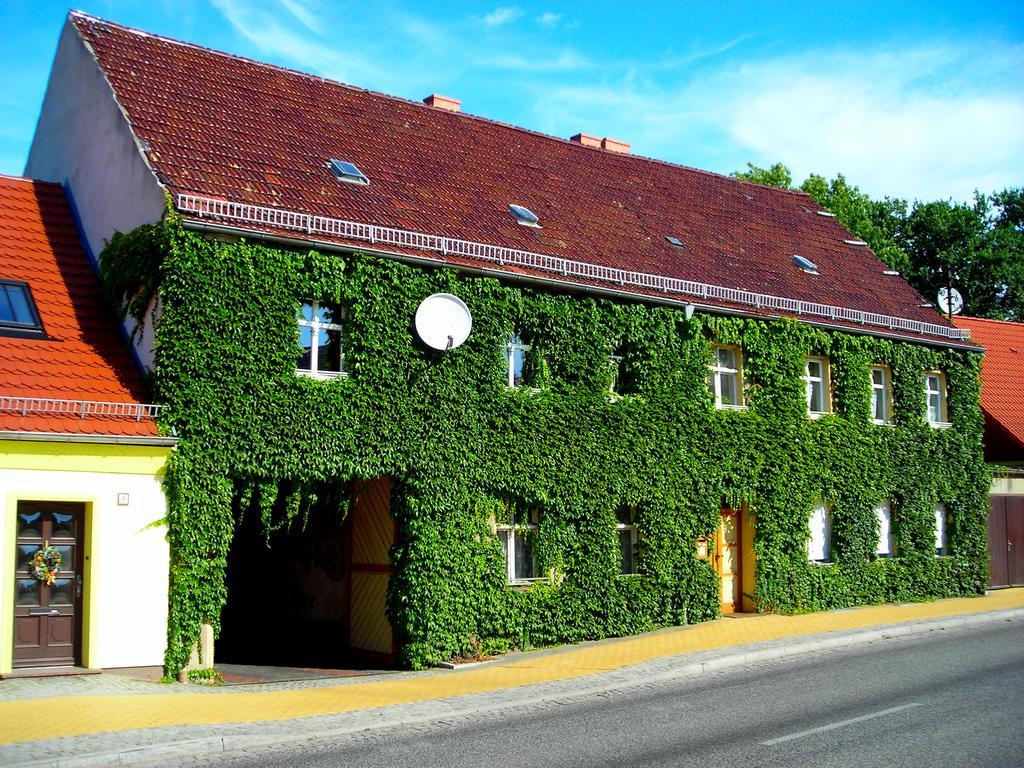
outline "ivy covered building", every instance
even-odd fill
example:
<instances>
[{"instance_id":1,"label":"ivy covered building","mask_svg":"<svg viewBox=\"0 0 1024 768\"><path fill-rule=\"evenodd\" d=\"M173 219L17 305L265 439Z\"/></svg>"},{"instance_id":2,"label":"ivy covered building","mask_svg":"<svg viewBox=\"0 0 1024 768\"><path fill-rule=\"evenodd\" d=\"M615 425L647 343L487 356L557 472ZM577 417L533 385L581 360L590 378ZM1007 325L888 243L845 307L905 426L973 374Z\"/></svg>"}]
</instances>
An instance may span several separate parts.
<instances>
[{"instance_id":1,"label":"ivy covered building","mask_svg":"<svg viewBox=\"0 0 1024 768\"><path fill-rule=\"evenodd\" d=\"M625 142L579 134L566 140L464 114L457 101L436 95L414 103L181 43L73 12L62 35L26 173L66 184L113 301L121 305L164 411L163 428L181 437L167 472L171 558L167 667L180 669L205 622L217 631L219 659L321 661L355 650L417 667L481 651L618 635L713 618L723 611L811 611L855 604L979 593L986 583L987 470L982 459L977 347L808 197L630 154ZM412 321L423 299L439 292L459 297L472 313L472 331L460 347L435 351L419 341Z\"/></svg>"}]
</instances>

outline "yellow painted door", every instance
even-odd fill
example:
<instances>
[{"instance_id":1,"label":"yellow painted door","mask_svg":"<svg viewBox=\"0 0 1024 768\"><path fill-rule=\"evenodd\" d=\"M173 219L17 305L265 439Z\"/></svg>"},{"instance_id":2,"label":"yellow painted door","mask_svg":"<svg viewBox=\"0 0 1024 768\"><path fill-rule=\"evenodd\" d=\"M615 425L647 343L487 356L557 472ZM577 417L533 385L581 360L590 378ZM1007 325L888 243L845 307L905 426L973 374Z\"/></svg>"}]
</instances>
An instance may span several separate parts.
<instances>
[{"instance_id":1,"label":"yellow painted door","mask_svg":"<svg viewBox=\"0 0 1024 768\"><path fill-rule=\"evenodd\" d=\"M392 630L386 615L386 599L389 577L392 571L389 558L390 549L395 541L395 523L389 511L390 495L390 483L386 477L364 484L358 493L350 510L351 542L350 648L387 658L395 653Z\"/></svg>"},{"instance_id":2,"label":"yellow painted door","mask_svg":"<svg viewBox=\"0 0 1024 768\"><path fill-rule=\"evenodd\" d=\"M740 532L740 513L736 510L722 509L716 544L716 570L720 579L721 601L721 610L722 614L733 613L742 610L742 600Z\"/></svg>"}]
</instances>

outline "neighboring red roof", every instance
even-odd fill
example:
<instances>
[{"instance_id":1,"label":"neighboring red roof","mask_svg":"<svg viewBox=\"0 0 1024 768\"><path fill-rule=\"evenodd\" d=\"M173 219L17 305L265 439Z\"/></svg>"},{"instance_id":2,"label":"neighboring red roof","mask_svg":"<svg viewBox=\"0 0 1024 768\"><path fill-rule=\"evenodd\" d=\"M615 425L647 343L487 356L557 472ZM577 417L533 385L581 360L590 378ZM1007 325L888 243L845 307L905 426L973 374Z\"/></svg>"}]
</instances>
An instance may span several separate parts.
<instances>
[{"instance_id":1,"label":"neighboring red roof","mask_svg":"<svg viewBox=\"0 0 1024 768\"><path fill-rule=\"evenodd\" d=\"M0 279L27 282L46 336L37 338L17 338L0 332L0 431L67 433L133 437L158 435L153 419L136 420L133 416L71 416L36 413L39 408L58 407L47 403L13 404L9 398L139 404L145 402L141 377L117 326L101 298L99 284L83 250L63 190L58 185L0 175ZM29 406L26 416L11 408Z\"/></svg>"},{"instance_id":2,"label":"neighboring red roof","mask_svg":"<svg viewBox=\"0 0 1024 768\"><path fill-rule=\"evenodd\" d=\"M612 267L947 326L947 321L898 276L884 274L886 266L866 247L845 243L853 238L835 219L816 214L820 208L809 195L766 187L661 161L598 149L505 124L376 93L125 28L76 12L70 18L106 75L157 178L172 194L186 193L462 239ZM339 182L327 167L330 158L355 163L371 180L369 187ZM510 203L526 206L540 217L543 229L518 226L507 210ZM458 265L495 267L493 263L420 251L424 255ZM793 264L795 254L817 263L819 276L807 274ZM504 266L505 271L552 278L550 271ZM365 247L363 242L317 234L319 240ZM262 231L301 239L303 234L254 225ZM627 285L621 289L645 296L658 292ZM683 249L668 244L667 235L682 239ZM722 300L700 302L738 309ZM388 246L388 251L410 253L414 249ZM744 306L745 312L770 313Z\"/></svg>"},{"instance_id":3,"label":"neighboring red roof","mask_svg":"<svg viewBox=\"0 0 1024 768\"><path fill-rule=\"evenodd\" d=\"M986 457L994 461L1024 461L1024 324L1004 321L958 316L953 320L957 326L970 329L974 341L985 348L981 371L981 404L986 416Z\"/></svg>"}]
</instances>

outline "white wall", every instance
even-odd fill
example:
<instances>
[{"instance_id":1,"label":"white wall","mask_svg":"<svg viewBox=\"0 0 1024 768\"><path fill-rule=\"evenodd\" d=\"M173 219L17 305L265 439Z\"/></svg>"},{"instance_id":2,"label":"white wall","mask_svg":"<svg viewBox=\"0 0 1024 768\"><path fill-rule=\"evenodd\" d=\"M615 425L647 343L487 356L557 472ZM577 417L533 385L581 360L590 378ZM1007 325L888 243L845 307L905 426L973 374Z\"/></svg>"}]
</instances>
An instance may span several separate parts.
<instances>
[{"instance_id":1,"label":"white wall","mask_svg":"<svg viewBox=\"0 0 1024 768\"><path fill-rule=\"evenodd\" d=\"M129 232L141 225L159 220L165 207L164 191L146 162L108 83L88 48L70 22L66 22L62 32L25 170L26 177L64 184L71 194L89 248L94 258L99 255L115 231ZM139 356L145 363L152 360L152 350L139 348Z\"/></svg>"},{"instance_id":2,"label":"white wall","mask_svg":"<svg viewBox=\"0 0 1024 768\"><path fill-rule=\"evenodd\" d=\"M89 604L82 607L87 613L83 628L88 635L86 665L93 667L162 666L166 639L169 551L164 524L152 525L166 516L166 504L159 476L146 475L15 469L0 470L0 497L5 515L13 517L17 500L83 501L88 505L86 527L92 533L86 545L86 593ZM9 519L0 528L0 572L5 580L11 580L14 566L12 561L14 526ZM118 494L128 493L128 505L118 506ZM3 624L12 621L4 607Z\"/></svg>"}]
</instances>

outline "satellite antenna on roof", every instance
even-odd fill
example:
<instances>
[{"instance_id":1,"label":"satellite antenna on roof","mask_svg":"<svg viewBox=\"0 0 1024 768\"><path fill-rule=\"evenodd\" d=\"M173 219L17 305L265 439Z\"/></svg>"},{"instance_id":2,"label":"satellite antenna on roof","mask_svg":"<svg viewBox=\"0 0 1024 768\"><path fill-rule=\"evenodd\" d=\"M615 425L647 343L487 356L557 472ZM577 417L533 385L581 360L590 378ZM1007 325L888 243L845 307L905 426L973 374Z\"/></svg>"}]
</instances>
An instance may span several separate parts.
<instances>
[{"instance_id":1,"label":"satellite antenna on roof","mask_svg":"<svg viewBox=\"0 0 1024 768\"><path fill-rule=\"evenodd\" d=\"M414 322L417 334L424 344L435 350L446 351L460 346L469 336L472 326L472 316L467 306L461 299L451 294L439 293L426 297L417 308Z\"/></svg>"},{"instance_id":2,"label":"satellite antenna on roof","mask_svg":"<svg viewBox=\"0 0 1024 768\"><path fill-rule=\"evenodd\" d=\"M963 307L963 300L961 295L955 288L949 287L943 287L939 289L937 296L937 303L942 312L950 316L961 314Z\"/></svg>"}]
</instances>

